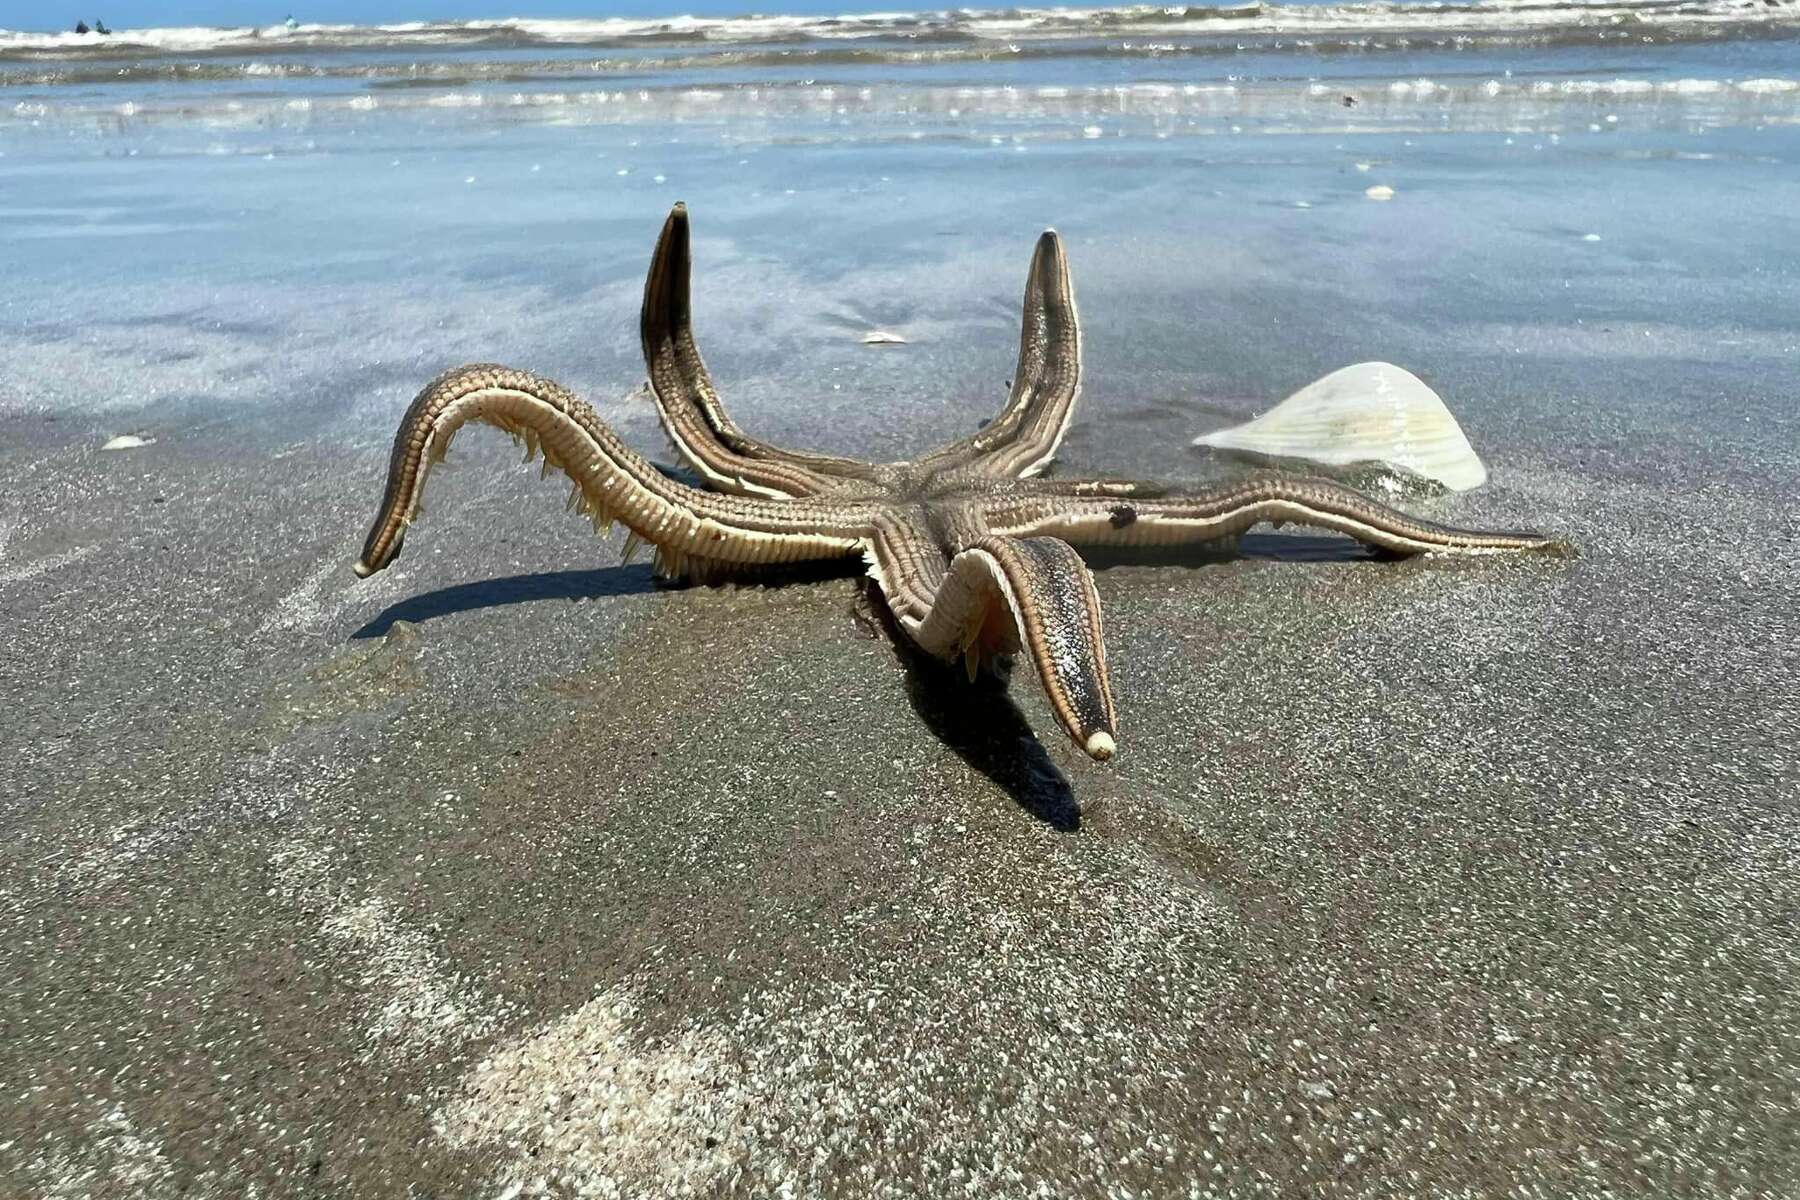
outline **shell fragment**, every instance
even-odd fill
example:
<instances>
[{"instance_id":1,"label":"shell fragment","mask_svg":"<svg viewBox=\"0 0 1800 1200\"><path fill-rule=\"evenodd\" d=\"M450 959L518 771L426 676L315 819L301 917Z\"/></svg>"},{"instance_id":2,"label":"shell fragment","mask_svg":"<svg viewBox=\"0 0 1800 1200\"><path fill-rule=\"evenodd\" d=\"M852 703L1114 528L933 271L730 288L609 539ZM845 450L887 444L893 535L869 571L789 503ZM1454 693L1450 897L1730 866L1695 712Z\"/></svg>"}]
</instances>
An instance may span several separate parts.
<instances>
[{"instance_id":1,"label":"shell fragment","mask_svg":"<svg viewBox=\"0 0 1800 1200\"><path fill-rule=\"evenodd\" d=\"M1319 466L1342 468L1372 464L1400 469L1463 492L1486 482L1487 470L1441 398L1424 382L1401 367L1386 362L1367 362L1346 367L1317 380L1250 422L1199 437L1192 443L1257 458L1298 460Z\"/></svg>"}]
</instances>

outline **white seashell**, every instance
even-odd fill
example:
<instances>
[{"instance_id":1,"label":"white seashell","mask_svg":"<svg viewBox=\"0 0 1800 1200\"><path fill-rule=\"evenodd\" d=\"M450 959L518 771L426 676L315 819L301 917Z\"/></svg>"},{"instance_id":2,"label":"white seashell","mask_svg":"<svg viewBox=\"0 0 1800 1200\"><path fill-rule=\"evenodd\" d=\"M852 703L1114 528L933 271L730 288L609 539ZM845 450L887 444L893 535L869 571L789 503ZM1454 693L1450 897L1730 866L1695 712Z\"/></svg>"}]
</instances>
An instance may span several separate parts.
<instances>
[{"instance_id":1,"label":"white seashell","mask_svg":"<svg viewBox=\"0 0 1800 1200\"><path fill-rule=\"evenodd\" d=\"M862 345L907 344L908 339L898 334L884 331L872 331L865 334L861 339Z\"/></svg>"},{"instance_id":2,"label":"white seashell","mask_svg":"<svg viewBox=\"0 0 1800 1200\"><path fill-rule=\"evenodd\" d=\"M1299 390L1274 408L1247 423L1198 437L1193 444L1269 459L1295 459L1328 467L1376 464L1399 468L1461 492L1484 484L1488 472L1442 399L1425 383L1401 367L1386 362L1368 362L1342 368Z\"/></svg>"},{"instance_id":3,"label":"white seashell","mask_svg":"<svg viewBox=\"0 0 1800 1200\"><path fill-rule=\"evenodd\" d=\"M127 434L114 437L101 446L100 450L113 451L137 448L154 444L155 438L146 438L136 435Z\"/></svg>"},{"instance_id":4,"label":"white seashell","mask_svg":"<svg viewBox=\"0 0 1800 1200\"><path fill-rule=\"evenodd\" d=\"M1375 185L1365 189L1365 196L1370 199L1380 201L1391 200L1395 195L1395 189L1387 185Z\"/></svg>"}]
</instances>

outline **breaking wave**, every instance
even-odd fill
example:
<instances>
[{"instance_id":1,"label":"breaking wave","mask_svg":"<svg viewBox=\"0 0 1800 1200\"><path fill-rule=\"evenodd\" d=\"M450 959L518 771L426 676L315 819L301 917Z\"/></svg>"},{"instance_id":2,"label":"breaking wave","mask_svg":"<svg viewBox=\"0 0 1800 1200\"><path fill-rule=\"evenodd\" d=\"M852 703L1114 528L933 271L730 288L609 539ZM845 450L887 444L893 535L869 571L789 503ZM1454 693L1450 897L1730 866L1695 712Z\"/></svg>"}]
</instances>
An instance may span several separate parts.
<instances>
[{"instance_id":1,"label":"breaking wave","mask_svg":"<svg viewBox=\"0 0 1800 1200\"><path fill-rule=\"evenodd\" d=\"M130 59L233 57L298 59L347 51L381 51L408 54L469 50L592 49L723 48L865 41L885 44L868 51L869 61L903 61L924 45L981 55L1021 45L1122 37L1343 39L1385 34L1465 37L1579 37L1613 31L1649 31L1689 37L1800 36L1800 0L1478 0L1469 3L1251 4L1215 6L972 9L827 17L761 16L710 18L563 20L515 19L381 25L318 25L227 28L193 27L118 30L109 35L0 31L0 62ZM230 68L251 75L254 63Z\"/></svg>"}]
</instances>

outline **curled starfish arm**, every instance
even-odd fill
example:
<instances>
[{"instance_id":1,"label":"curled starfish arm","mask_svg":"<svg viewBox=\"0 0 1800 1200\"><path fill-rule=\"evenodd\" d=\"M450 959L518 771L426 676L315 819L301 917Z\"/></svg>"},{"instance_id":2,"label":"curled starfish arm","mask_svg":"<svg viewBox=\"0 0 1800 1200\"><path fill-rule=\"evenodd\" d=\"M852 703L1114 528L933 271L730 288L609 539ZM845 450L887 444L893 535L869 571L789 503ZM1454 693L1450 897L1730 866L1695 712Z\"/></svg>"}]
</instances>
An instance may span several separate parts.
<instances>
[{"instance_id":1,"label":"curled starfish arm","mask_svg":"<svg viewBox=\"0 0 1800 1200\"><path fill-rule=\"evenodd\" d=\"M695 489L671 479L621 441L588 404L554 382L526 371L479 363L448 371L427 385L412 402L396 432L384 495L354 572L363 578L388 566L399 553L407 531L420 514L425 481L433 464L442 461L457 430L473 420L500 428L525 445L527 461L542 453L545 474L559 468L574 482L569 505L589 515L599 531L616 520L657 551L658 566L665 574L853 556L865 542L870 515L867 504L846 500L834 504L731 496Z\"/></svg>"},{"instance_id":2,"label":"curled starfish arm","mask_svg":"<svg viewBox=\"0 0 1800 1200\"><path fill-rule=\"evenodd\" d=\"M934 598L948 570L949 560L927 525L923 513L896 506L877 514L872 523L872 535L864 552L868 573L879 584L898 628L909 634L930 612Z\"/></svg>"},{"instance_id":3,"label":"curled starfish arm","mask_svg":"<svg viewBox=\"0 0 1800 1200\"><path fill-rule=\"evenodd\" d=\"M1078 484L1041 485L989 501L985 512L991 528L1016 536L1059 537L1077 546L1150 549L1193 545L1230 538L1260 523L1307 525L1336 531L1401 556L1428 553L1480 554L1511 551L1537 551L1567 556L1574 552L1567 542L1539 532L1477 530L1446 525L1411 516L1342 485L1316 478L1266 476L1193 492L1164 491L1153 495L1119 486L1104 495L1082 496Z\"/></svg>"},{"instance_id":4,"label":"curled starfish arm","mask_svg":"<svg viewBox=\"0 0 1800 1200\"><path fill-rule=\"evenodd\" d=\"M776 497L797 497L852 490L876 477L875 466L852 459L784 450L753 439L740 430L723 405L694 341L690 306L691 253L688 217L685 205L677 203L664 223L646 280L640 323L641 338L651 389L664 428L680 455L715 488L732 493Z\"/></svg>"},{"instance_id":5,"label":"curled starfish arm","mask_svg":"<svg viewBox=\"0 0 1800 1200\"><path fill-rule=\"evenodd\" d=\"M934 469L962 468L982 474L1019 478L1034 476L1050 465L1072 418L1079 395L1081 367L1079 323L1072 280L1063 244L1055 231L1047 231L1038 238L1023 299L1019 356L1008 404L977 433L927 454L920 462Z\"/></svg>"},{"instance_id":6,"label":"curled starfish arm","mask_svg":"<svg viewBox=\"0 0 1800 1200\"><path fill-rule=\"evenodd\" d=\"M1106 661L1099 601L1091 574L1072 546L1052 538L1010 538L986 534L957 553L943 570L922 616L895 605L903 629L927 652L950 661L962 657L972 680L982 661L1023 650L1032 660L1058 720L1075 744L1098 761L1113 755L1118 724Z\"/></svg>"}]
</instances>

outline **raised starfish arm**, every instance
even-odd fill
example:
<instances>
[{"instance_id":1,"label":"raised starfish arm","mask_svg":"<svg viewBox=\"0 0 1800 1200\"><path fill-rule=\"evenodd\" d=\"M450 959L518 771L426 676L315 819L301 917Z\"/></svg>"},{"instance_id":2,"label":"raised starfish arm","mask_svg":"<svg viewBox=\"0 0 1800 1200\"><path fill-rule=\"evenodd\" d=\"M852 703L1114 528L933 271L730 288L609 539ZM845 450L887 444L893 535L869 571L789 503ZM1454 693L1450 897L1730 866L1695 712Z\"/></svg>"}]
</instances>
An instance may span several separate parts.
<instances>
[{"instance_id":1,"label":"raised starfish arm","mask_svg":"<svg viewBox=\"0 0 1800 1200\"><path fill-rule=\"evenodd\" d=\"M428 384L411 403L396 433L384 496L354 572L363 578L385 567L398 555L408 528L420 514L423 489L431 466L444 458L454 434L469 420L496 426L525 444L527 461L542 452L545 473L558 468L575 482L569 505L590 515L598 531L617 519L637 538L656 547L659 569L668 574L726 566L785 563L853 555L864 545L870 516L865 503L847 500L830 504L731 496L691 488L666 477L654 465L625 445L585 402L552 381L525 371L480 363L451 370Z\"/></svg>"},{"instance_id":2,"label":"raised starfish arm","mask_svg":"<svg viewBox=\"0 0 1800 1200\"><path fill-rule=\"evenodd\" d=\"M926 652L952 662L961 657L972 680L982 660L1024 651L1030 656L1060 723L1075 743L1096 760L1109 759L1115 751L1116 718L1104 648L1100 610L1092 576L1072 546L1052 538L979 537L945 564L942 551L904 524L878 524L870 566L903 630Z\"/></svg>"},{"instance_id":3,"label":"raised starfish arm","mask_svg":"<svg viewBox=\"0 0 1800 1200\"><path fill-rule=\"evenodd\" d=\"M1484 531L1449 526L1410 516L1336 483L1315 478L1266 476L1185 494L1170 489L1157 497L1125 493L1121 484L1114 493L1095 495L1083 489L1102 485L1045 481L1012 496L997 497L983 506L990 528L1016 536L1051 536L1085 547L1140 548L1178 547L1229 538L1261 523L1310 525L1339 532L1397 554L1446 553L1474 554L1510 551L1536 551L1566 555L1574 553L1570 544L1545 534L1525 531Z\"/></svg>"},{"instance_id":4,"label":"raised starfish arm","mask_svg":"<svg viewBox=\"0 0 1800 1200\"><path fill-rule=\"evenodd\" d=\"M1080 385L1080 334L1071 276L1062 242L1054 231L1046 231L1037 242L1024 295L1019 355L1010 398L1000 413L977 433L926 455L919 463L937 470L961 468L985 474L1017 478L1035 476L1050 464L1072 418Z\"/></svg>"},{"instance_id":5,"label":"raised starfish arm","mask_svg":"<svg viewBox=\"0 0 1800 1200\"><path fill-rule=\"evenodd\" d=\"M664 429L683 458L715 488L736 494L795 497L850 490L876 477L875 466L852 459L783 450L750 438L738 428L724 407L694 341L690 308L690 238L686 205L677 203L665 221L646 279L640 326L650 385Z\"/></svg>"}]
</instances>

